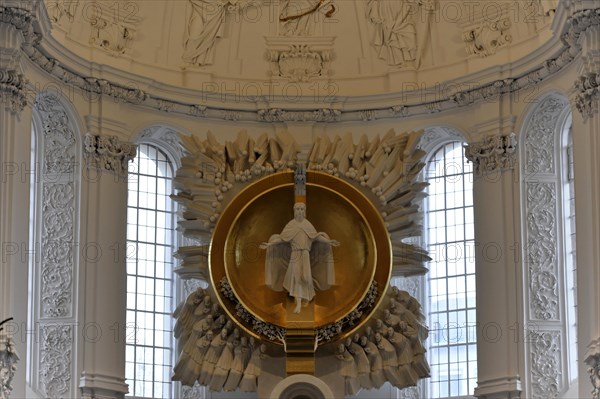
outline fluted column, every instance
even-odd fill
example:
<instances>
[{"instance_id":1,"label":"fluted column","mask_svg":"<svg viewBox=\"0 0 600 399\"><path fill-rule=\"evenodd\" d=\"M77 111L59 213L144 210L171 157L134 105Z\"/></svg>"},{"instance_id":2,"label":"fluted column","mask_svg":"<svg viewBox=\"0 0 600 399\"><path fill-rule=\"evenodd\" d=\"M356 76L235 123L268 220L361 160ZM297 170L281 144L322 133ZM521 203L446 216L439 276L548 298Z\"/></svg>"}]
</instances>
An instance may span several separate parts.
<instances>
[{"instance_id":1,"label":"fluted column","mask_svg":"<svg viewBox=\"0 0 600 399\"><path fill-rule=\"evenodd\" d=\"M127 162L135 157L136 147L129 143L120 141L116 136L109 136L86 134L83 143L85 165L82 182L82 241L88 250L84 252L81 263L85 271L85 280L82 300L85 305L85 316L84 324L91 335L86 336L83 345L83 369L80 381L82 397L122 398L128 389L124 381L125 371L125 338L126 280L125 257L127 185Z\"/></svg>"},{"instance_id":2,"label":"fluted column","mask_svg":"<svg viewBox=\"0 0 600 399\"><path fill-rule=\"evenodd\" d=\"M473 187L476 273L477 313L478 334L477 339L478 373L478 384L475 390L475 396L482 398L516 398L520 396L521 386L519 371L518 345L513 338L513 331L518 320L517 307L517 288L515 284L518 274L518 266L515 261L514 252L514 244L519 241L518 171L515 167L517 157L516 140L513 134L493 134L476 143L469 144L465 149L465 156L474 164L475 176Z\"/></svg>"},{"instance_id":3,"label":"fluted column","mask_svg":"<svg viewBox=\"0 0 600 399\"><path fill-rule=\"evenodd\" d=\"M19 359L17 353L26 354L26 334L21 330L27 328L27 292L28 282L29 210L30 186L33 174L30 156L31 150L32 109L26 98L27 80L24 76L26 67L26 58L21 50L22 46L27 44L28 34L33 30L28 19L30 4L25 4L18 9L13 2L3 1L0 10L0 255L0 322L12 317L14 319L1 326L0 337L0 398L9 397L25 397L25 362L16 363Z\"/></svg>"}]
</instances>

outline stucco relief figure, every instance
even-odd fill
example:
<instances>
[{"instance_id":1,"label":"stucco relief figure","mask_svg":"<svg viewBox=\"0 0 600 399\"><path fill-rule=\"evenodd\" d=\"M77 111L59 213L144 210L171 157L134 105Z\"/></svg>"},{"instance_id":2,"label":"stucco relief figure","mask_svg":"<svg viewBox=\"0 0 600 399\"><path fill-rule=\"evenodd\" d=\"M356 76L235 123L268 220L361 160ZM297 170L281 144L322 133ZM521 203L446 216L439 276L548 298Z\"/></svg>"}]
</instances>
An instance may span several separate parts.
<instances>
[{"instance_id":1,"label":"stucco relief figure","mask_svg":"<svg viewBox=\"0 0 600 399\"><path fill-rule=\"evenodd\" d=\"M215 43L218 38L223 36L223 27L228 7L234 7L238 5L238 0L189 0L189 8L187 24L185 28L184 37L184 50L182 58L186 64L202 66L212 64L214 60Z\"/></svg>"},{"instance_id":2,"label":"stucco relief figure","mask_svg":"<svg viewBox=\"0 0 600 399\"><path fill-rule=\"evenodd\" d=\"M408 1L404 0L369 0L367 6L367 18L373 25L375 29L373 44L380 58L385 59L390 66L402 66L408 63L419 67L419 53L424 45L430 21L430 13L434 10L433 0ZM419 30L418 21L424 30ZM423 18L418 17L423 14Z\"/></svg>"},{"instance_id":3,"label":"stucco relief figure","mask_svg":"<svg viewBox=\"0 0 600 399\"><path fill-rule=\"evenodd\" d=\"M387 60L389 65L400 65L406 62L415 60L417 47L416 34L416 29L409 3L405 1L373 0L369 0L367 8L368 19L375 25L375 35L373 43L378 53L379 57Z\"/></svg>"},{"instance_id":4,"label":"stucco relief figure","mask_svg":"<svg viewBox=\"0 0 600 399\"><path fill-rule=\"evenodd\" d=\"M336 9L330 0L284 0L279 18L281 25L282 35L287 36L309 36L313 34L315 26L319 18L319 13L323 13L326 18L331 17Z\"/></svg>"},{"instance_id":5,"label":"stucco relief figure","mask_svg":"<svg viewBox=\"0 0 600 399\"><path fill-rule=\"evenodd\" d=\"M327 290L335 283L335 276L332 251L331 247L340 245L337 241L330 239L326 233L316 231L315 227L305 218L306 204L299 202L294 205L294 218L286 225L281 233L272 235L267 243L262 243L261 248L267 250L265 266L265 282L268 287L276 291L286 290L295 300L296 306L293 312L300 313L302 304L311 301L315 295L315 290Z\"/></svg>"}]
</instances>

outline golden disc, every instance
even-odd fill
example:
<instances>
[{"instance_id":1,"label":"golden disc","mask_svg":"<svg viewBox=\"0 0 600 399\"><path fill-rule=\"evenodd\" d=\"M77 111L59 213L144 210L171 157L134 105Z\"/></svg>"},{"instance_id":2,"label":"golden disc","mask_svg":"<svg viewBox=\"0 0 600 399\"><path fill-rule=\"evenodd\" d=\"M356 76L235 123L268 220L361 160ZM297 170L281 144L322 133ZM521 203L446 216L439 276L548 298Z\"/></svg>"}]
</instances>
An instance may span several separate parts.
<instances>
[{"instance_id":1,"label":"golden disc","mask_svg":"<svg viewBox=\"0 0 600 399\"><path fill-rule=\"evenodd\" d=\"M276 292L265 285L265 250L259 248L260 244L268 241L271 234L279 234L287 223L293 218L294 188L294 172L282 172L264 178L252 183L234 198L222 213L212 236L210 255L210 270L211 282L222 305L230 316L251 334L256 335L251 326L241 319L233 303L223 296L219 289L221 280L226 277L233 292L240 304L258 320L287 329L286 301L293 301L285 291ZM372 283L376 281L382 292L387 287L391 273L391 249L388 234L381 216L368 198L348 182L324 173L308 171L306 187L306 217L314 226L317 231L327 233L330 238L340 242L340 246L333 249L335 272L335 285L327 290L317 291L314 300L314 321L312 327L316 328L339 321L355 309L364 298ZM379 292L378 303L383 293Z\"/></svg>"}]
</instances>

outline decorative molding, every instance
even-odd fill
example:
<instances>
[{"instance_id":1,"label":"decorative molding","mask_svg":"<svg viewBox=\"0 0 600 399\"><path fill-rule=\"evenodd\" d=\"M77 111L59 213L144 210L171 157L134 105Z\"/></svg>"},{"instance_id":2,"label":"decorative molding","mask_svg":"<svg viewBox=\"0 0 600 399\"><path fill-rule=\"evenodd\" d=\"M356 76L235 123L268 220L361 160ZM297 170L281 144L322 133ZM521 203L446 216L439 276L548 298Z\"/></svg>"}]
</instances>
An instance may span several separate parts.
<instances>
[{"instance_id":1,"label":"decorative molding","mask_svg":"<svg viewBox=\"0 0 600 399\"><path fill-rule=\"evenodd\" d=\"M18 113L22 111L27 104L27 101L25 89L28 81L23 75L14 70L0 70L0 101L4 102L7 109L14 113Z\"/></svg>"},{"instance_id":2,"label":"decorative molding","mask_svg":"<svg viewBox=\"0 0 600 399\"><path fill-rule=\"evenodd\" d=\"M45 94L37 97L34 103L34 110L40 117L42 130L36 132L36 147L40 148L39 157L36 161L41 166L35 193L37 213L34 242L40 242L41 256L34 257L33 278L35 285L32 302L35 325L39 325L40 339L32 340L32 359L36 359L30 366L33 377L32 386L44 396L56 397L73 396L73 368L71 355L74 340L72 328L77 322L75 304L78 257L76 242L78 223L79 173L78 136L75 131L75 127L59 97L53 94Z\"/></svg>"},{"instance_id":3,"label":"decorative molding","mask_svg":"<svg viewBox=\"0 0 600 399\"><path fill-rule=\"evenodd\" d=\"M72 175L75 167L76 137L70 123L69 118L59 101L59 97L52 95L38 97L34 104L35 109L43 115L43 159L44 157L43 171L44 175Z\"/></svg>"},{"instance_id":4,"label":"decorative molding","mask_svg":"<svg viewBox=\"0 0 600 399\"><path fill-rule=\"evenodd\" d=\"M522 386L519 375L509 376L503 378L499 378L483 381L479 379L474 391L474 396L481 399L516 399L521 398Z\"/></svg>"},{"instance_id":5,"label":"decorative molding","mask_svg":"<svg viewBox=\"0 0 600 399\"><path fill-rule=\"evenodd\" d=\"M470 89L451 93L442 98L423 102L421 95L416 102L403 104L399 107L376 107L369 110L380 111L377 118L394 118L428 114L432 111L443 111L460 107L495 96L511 93L537 85L541 81L557 73L572 61L581 50L580 37L584 32L600 23L600 8L575 11L570 15L559 33L562 47L555 51L553 57L541 62L538 68L505 79L489 81L476 86L469 84ZM158 98L174 104L170 112L188 115L195 115L189 111L195 104L172 100L146 93L137 87L86 76L67 67L48 57L40 48L41 34L35 32L34 27L39 25L36 14L29 10L12 7L0 7L0 22L9 23L22 32L25 40L22 47L26 55L36 64L60 80L72 86L93 94L107 95L128 103L139 104L158 109ZM208 106L203 112L197 112L195 116L231 120L255 121L260 119L257 114L258 110L248 110L247 106L238 110L230 109L226 112L217 106ZM340 119L347 121L360 121L361 115L354 110L339 109ZM315 108L302 110L304 112L319 111ZM402 96L410 98L410 92L404 92ZM232 119L232 113L236 114L236 119ZM282 39L293 39L291 36Z\"/></svg>"},{"instance_id":6,"label":"decorative molding","mask_svg":"<svg viewBox=\"0 0 600 399\"><path fill-rule=\"evenodd\" d=\"M574 87L577 92L574 101L576 109L585 117L591 117L596 113L598 113L598 109L600 96L600 70L597 72L593 72L585 74L579 77L579 79L575 81Z\"/></svg>"},{"instance_id":7,"label":"decorative molding","mask_svg":"<svg viewBox=\"0 0 600 399\"><path fill-rule=\"evenodd\" d=\"M307 82L319 78L327 78L332 72L330 69L330 63L335 58L333 49L335 37L311 37L307 36L293 37L281 37L266 37L266 58L270 65L270 75L273 77L286 79L291 82Z\"/></svg>"},{"instance_id":8,"label":"decorative molding","mask_svg":"<svg viewBox=\"0 0 600 399\"><path fill-rule=\"evenodd\" d=\"M13 388L11 384L17 369L16 365L20 359L17 352L12 338L3 334L0 337L0 399L8 399Z\"/></svg>"},{"instance_id":9,"label":"decorative molding","mask_svg":"<svg viewBox=\"0 0 600 399\"><path fill-rule=\"evenodd\" d=\"M137 146L131 143L121 141L117 136L94 135L87 133L84 137L84 156L88 167L92 167L102 171L110 172L122 177L127 177L127 163L135 158L136 154Z\"/></svg>"},{"instance_id":10,"label":"decorative molding","mask_svg":"<svg viewBox=\"0 0 600 399\"><path fill-rule=\"evenodd\" d=\"M75 201L74 188L74 182L67 183L47 183L43 185L42 202L42 246L41 273L41 300L42 316L47 318L64 317L72 317L73 301L73 257Z\"/></svg>"},{"instance_id":11,"label":"decorative molding","mask_svg":"<svg viewBox=\"0 0 600 399\"><path fill-rule=\"evenodd\" d=\"M181 396L180 394L181 399L197 399L206 397L206 392L207 388L201 385L196 382L193 387L182 385L181 390Z\"/></svg>"},{"instance_id":12,"label":"decorative molding","mask_svg":"<svg viewBox=\"0 0 600 399\"><path fill-rule=\"evenodd\" d=\"M73 330L71 325L60 323L57 323L40 326L41 344L41 354L39 367L40 387L43 393L47 397L55 398L62 397L70 397L71 376L73 339Z\"/></svg>"},{"instance_id":13,"label":"decorative molding","mask_svg":"<svg viewBox=\"0 0 600 399\"><path fill-rule=\"evenodd\" d=\"M499 15L495 20L484 20L478 23L477 26L471 27L463 32L463 40L466 46L466 51L468 55L478 55L482 57L486 57L495 54L498 48L504 46L512 41L512 37L509 32L511 25L511 19L503 15Z\"/></svg>"},{"instance_id":14,"label":"decorative molding","mask_svg":"<svg viewBox=\"0 0 600 399\"><path fill-rule=\"evenodd\" d=\"M555 183L537 183L531 182L526 184L526 197L527 209L526 213L527 233L527 244L526 257L529 275L529 284L530 296L529 301L530 317L534 320L558 320L560 316L557 268L557 251L558 243L556 213L557 196Z\"/></svg>"},{"instance_id":15,"label":"decorative molding","mask_svg":"<svg viewBox=\"0 0 600 399\"><path fill-rule=\"evenodd\" d=\"M559 232L563 229L560 200L561 168L558 162L561 149L558 145L561 131L560 119L569 105L565 97L558 95L550 95L541 99L526 120L522 131L524 146L521 152L521 194L524 220L523 233L523 253L524 325L529 327L525 330L524 353L531 353L524 366L527 377L526 396L534 398L553 398L568 388L569 381L566 374L569 366L569 350L566 330L567 326L566 313L565 282L563 259L559 256L560 240Z\"/></svg>"},{"instance_id":16,"label":"decorative molding","mask_svg":"<svg viewBox=\"0 0 600 399\"><path fill-rule=\"evenodd\" d=\"M398 391L398 399L420 399L424 397L422 393L421 387L422 386L418 385L417 386L404 388Z\"/></svg>"},{"instance_id":17,"label":"decorative molding","mask_svg":"<svg viewBox=\"0 0 600 399\"><path fill-rule=\"evenodd\" d=\"M178 133L174 130L168 127L162 126L153 126L142 130L137 141L143 140L147 140L155 142L157 141L173 156L177 158L177 162L186 155Z\"/></svg>"},{"instance_id":18,"label":"decorative molding","mask_svg":"<svg viewBox=\"0 0 600 399\"><path fill-rule=\"evenodd\" d=\"M272 108L268 109L261 109L257 111L259 121L266 122L332 122L339 121L341 116L341 111L336 109L324 108L311 111L288 111L278 108Z\"/></svg>"},{"instance_id":19,"label":"decorative molding","mask_svg":"<svg viewBox=\"0 0 600 399\"><path fill-rule=\"evenodd\" d=\"M556 398L562 389L561 377L562 373L561 350L561 335L560 331L532 331L530 335L532 340L531 365L531 385L532 397L537 398Z\"/></svg>"},{"instance_id":20,"label":"decorative molding","mask_svg":"<svg viewBox=\"0 0 600 399\"><path fill-rule=\"evenodd\" d=\"M82 399L124 399L125 394L129 390L124 378L98 374L91 374L85 371L83 371L79 380L79 386Z\"/></svg>"},{"instance_id":21,"label":"decorative molding","mask_svg":"<svg viewBox=\"0 0 600 399\"><path fill-rule=\"evenodd\" d=\"M203 281L198 279L186 279L188 280L183 280L184 293L184 297L188 297L190 294L201 288L205 289L207 284Z\"/></svg>"},{"instance_id":22,"label":"decorative molding","mask_svg":"<svg viewBox=\"0 0 600 399\"><path fill-rule=\"evenodd\" d=\"M451 128L445 127L433 127L425 130L425 132L417 144L417 148L423 149L427 152L431 151L441 143L447 141L457 141L464 142L465 138L457 131Z\"/></svg>"},{"instance_id":23,"label":"decorative molding","mask_svg":"<svg viewBox=\"0 0 600 399\"><path fill-rule=\"evenodd\" d=\"M524 143L525 147L525 173L529 176L541 173L554 173L555 169L554 132L559 118L563 109L568 106L566 99L554 96L550 96L544 99L533 114L525 133Z\"/></svg>"},{"instance_id":24,"label":"decorative molding","mask_svg":"<svg viewBox=\"0 0 600 399\"><path fill-rule=\"evenodd\" d=\"M592 399L600 399L600 338L593 340L588 347L584 361L588 367L588 371L590 375L590 379L593 387L592 394Z\"/></svg>"},{"instance_id":25,"label":"decorative molding","mask_svg":"<svg viewBox=\"0 0 600 399\"><path fill-rule=\"evenodd\" d=\"M476 173L481 174L489 172L494 172L500 170L511 169L515 166L517 159L517 139L513 132L508 135L487 136L483 141L477 143L473 143L465 146L465 157L474 164Z\"/></svg>"},{"instance_id":26,"label":"decorative molding","mask_svg":"<svg viewBox=\"0 0 600 399\"><path fill-rule=\"evenodd\" d=\"M131 12L114 12L115 4L102 1L95 1L92 3L96 8L93 17L87 19L91 28L89 43L104 50L111 55L116 56L124 54L130 49L136 33L137 26L142 19ZM139 7L135 2L129 1L124 8L135 7Z\"/></svg>"},{"instance_id":27,"label":"decorative molding","mask_svg":"<svg viewBox=\"0 0 600 399\"><path fill-rule=\"evenodd\" d=\"M410 277L400 277L395 279L393 285L399 288L400 290L408 292L412 296L416 298L420 298L421 296L419 290L421 284L420 277L416 276L412 276Z\"/></svg>"}]
</instances>

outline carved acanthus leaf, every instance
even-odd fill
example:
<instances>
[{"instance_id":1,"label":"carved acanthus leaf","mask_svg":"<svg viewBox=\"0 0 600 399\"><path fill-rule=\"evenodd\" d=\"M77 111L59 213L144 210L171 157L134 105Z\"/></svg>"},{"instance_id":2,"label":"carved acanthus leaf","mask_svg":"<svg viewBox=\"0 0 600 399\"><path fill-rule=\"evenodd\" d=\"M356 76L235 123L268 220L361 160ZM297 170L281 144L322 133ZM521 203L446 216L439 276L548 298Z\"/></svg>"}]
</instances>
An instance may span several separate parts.
<instances>
[{"instance_id":1,"label":"carved acanthus leaf","mask_svg":"<svg viewBox=\"0 0 600 399\"><path fill-rule=\"evenodd\" d=\"M27 104L26 91L25 89L28 81L23 75L13 70L0 70L0 100L5 103L7 109L14 113L20 113Z\"/></svg>"},{"instance_id":2,"label":"carved acanthus leaf","mask_svg":"<svg viewBox=\"0 0 600 399\"><path fill-rule=\"evenodd\" d=\"M533 115L528 128L525 133L525 146L526 158L525 171L529 177L537 173L551 173L555 171L554 146L554 137L553 133L561 113L564 108L568 106L566 100L554 96L550 96L542 101L539 107Z\"/></svg>"},{"instance_id":3,"label":"carved acanthus leaf","mask_svg":"<svg viewBox=\"0 0 600 399\"><path fill-rule=\"evenodd\" d=\"M67 325L61 324L44 325L40 327L41 342L40 355L40 387L45 395L51 398L68 397L69 395L71 380L72 350L73 344L73 331L71 325Z\"/></svg>"},{"instance_id":4,"label":"carved acanthus leaf","mask_svg":"<svg viewBox=\"0 0 600 399\"><path fill-rule=\"evenodd\" d=\"M72 303L72 293L73 253L72 249L74 238L74 213L75 207L73 182L64 184L46 183L43 190L42 229L41 287L42 313L45 317L67 317L71 315Z\"/></svg>"},{"instance_id":5,"label":"carved acanthus leaf","mask_svg":"<svg viewBox=\"0 0 600 399\"><path fill-rule=\"evenodd\" d=\"M556 205L556 188L554 183L527 183L526 189L527 201L527 239L526 258L528 262L530 290L531 296L529 305L532 318L542 320L557 320L559 316L558 299L558 281L556 268L557 256L556 252L557 244Z\"/></svg>"},{"instance_id":6,"label":"carved acanthus leaf","mask_svg":"<svg viewBox=\"0 0 600 399\"><path fill-rule=\"evenodd\" d=\"M501 170L513 168L516 162L517 156L517 141L515 133L507 135L488 136L483 141L465 146L465 156L469 161L474 163L476 173L481 174Z\"/></svg>"},{"instance_id":7,"label":"carved acanthus leaf","mask_svg":"<svg viewBox=\"0 0 600 399\"><path fill-rule=\"evenodd\" d=\"M131 143L121 141L115 136L92 135L88 133L84 137L84 155L86 159L88 167L92 167L102 171L107 171L123 177L127 176L127 163L135 158L137 146Z\"/></svg>"},{"instance_id":8,"label":"carved acanthus leaf","mask_svg":"<svg viewBox=\"0 0 600 399\"><path fill-rule=\"evenodd\" d=\"M579 77L574 86L577 91L575 98L575 105L578 111L584 116L590 117L599 112L598 110L600 95L600 69L599 71L585 74Z\"/></svg>"},{"instance_id":9,"label":"carved acanthus leaf","mask_svg":"<svg viewBox=\"0 0 600 399\"><path fill-rule=\"evenodd\" d=\"M536 398L556 398L562 388L561 379L562 369L561 371L560 336L560 331L531 331L531 336L533 349L531 353L531 359L532 395Z\"/></svg>"}]
</instances>

